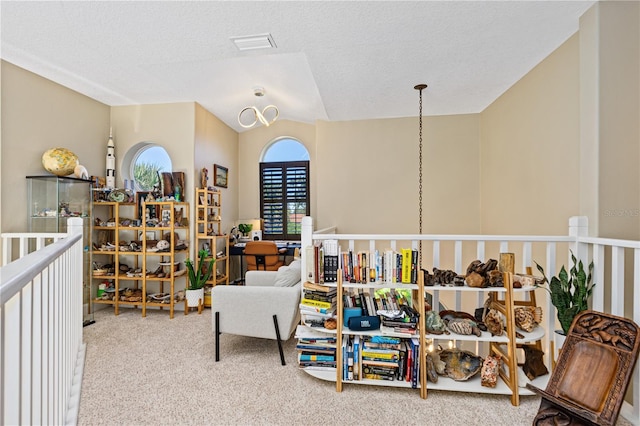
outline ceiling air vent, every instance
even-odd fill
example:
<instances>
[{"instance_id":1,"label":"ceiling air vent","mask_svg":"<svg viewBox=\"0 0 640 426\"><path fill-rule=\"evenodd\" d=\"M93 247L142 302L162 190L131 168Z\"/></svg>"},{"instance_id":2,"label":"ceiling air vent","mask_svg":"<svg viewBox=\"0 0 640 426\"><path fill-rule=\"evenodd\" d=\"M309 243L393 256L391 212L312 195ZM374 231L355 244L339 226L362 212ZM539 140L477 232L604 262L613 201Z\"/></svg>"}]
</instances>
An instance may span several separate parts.
<instances>
[{"instance_id":1,"label":"ceiling air vent","mask_svg":"<svg viewBox=\"0 0 640 426\"><path fill-rule=\"evenodd\" d=\"M231 39L239 51L253 50L258 49L269 49L277 47L271 35L269 33L265 34L261 34L246 36L235 37L231 37Z\"/></svg>"}]
</instances>

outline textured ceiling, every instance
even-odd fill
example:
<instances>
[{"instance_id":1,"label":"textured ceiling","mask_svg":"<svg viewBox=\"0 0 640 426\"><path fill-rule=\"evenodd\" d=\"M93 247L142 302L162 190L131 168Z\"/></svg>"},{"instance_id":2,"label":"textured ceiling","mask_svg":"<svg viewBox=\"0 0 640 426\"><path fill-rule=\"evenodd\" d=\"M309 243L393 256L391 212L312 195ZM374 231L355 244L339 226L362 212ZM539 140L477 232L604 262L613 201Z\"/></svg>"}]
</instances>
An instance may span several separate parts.
<instances>
[{"instance_id":1,"label":"textured ceiling","mask_svg":"<svg viewBox=\"0 0 640 426\"><path fill-rule=\"evenodd\" d=\"M417 92L412 88L420 82L430 85L424 93L424 115L479 113L579 29L577 20L595 1L279 1L241 2L237 1L125 2L107 1L0 2L1 58L110 105L120 105L196 101L237 131L241 131L236 114L247 105L278 105L281 118L312 123L316 120L338 121L412 116L417 114ZM278 48L268 50L238 51L230 38L270 32ZM267 95L258 99L252 94L255 86L264 86Z\"/></svg>"}]
</instances>

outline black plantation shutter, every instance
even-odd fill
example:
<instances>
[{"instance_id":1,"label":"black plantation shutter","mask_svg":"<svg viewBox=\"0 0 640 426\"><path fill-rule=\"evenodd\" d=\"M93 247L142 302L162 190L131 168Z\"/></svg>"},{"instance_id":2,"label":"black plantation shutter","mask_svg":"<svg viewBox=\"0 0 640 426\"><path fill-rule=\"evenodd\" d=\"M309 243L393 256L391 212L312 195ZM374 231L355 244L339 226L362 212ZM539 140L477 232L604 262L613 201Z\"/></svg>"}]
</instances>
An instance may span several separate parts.
<instances>
[{"instance_id":1,"label":"black plantation shutter","mask_svg":"<svg viewBox=\"0 0 640 426\"><path fill-rule=\"evenodd\" d=\"M309 161L300 161L298 162L280 162L260 163L261 216L264 221L264 236L268 239L298 239L301 233L300 224L302 217L309 214Z\"/></svg>"}]
</instances>

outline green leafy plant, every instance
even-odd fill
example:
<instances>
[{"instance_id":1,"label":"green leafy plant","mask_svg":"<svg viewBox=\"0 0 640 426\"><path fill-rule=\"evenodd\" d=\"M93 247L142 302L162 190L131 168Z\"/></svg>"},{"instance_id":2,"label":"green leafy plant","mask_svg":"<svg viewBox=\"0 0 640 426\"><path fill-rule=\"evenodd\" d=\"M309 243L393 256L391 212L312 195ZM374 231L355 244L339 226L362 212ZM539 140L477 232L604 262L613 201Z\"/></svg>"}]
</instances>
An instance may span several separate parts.
<instances>
[{"instance_id":1,"label":"green leafy plant","mask_svg":"<svg viewBox=\"0 0 640 426\"><path fill-rule=\"evenodd\" d=\"M245 235L252 231L253 224L245 224L243 223L238 225L238 229L241 233Z\"/></svg>"},{"instance_id":2,"label":"green leafy plant","mask_svg":"<svg viewBox=\"0 0 640 426\"><path fill-rule=\"evenodd\" d=\"M134 166L134 178L140 188L144 191L150 191L153 189L154 185L158 184L158 172L163 170L163 165L156 163L136 162Z\"/></svg>"},{"instance_id":3,"label":"green leafy plant","mask_svg":"<svg viewBox=\"0 0 640 426\"><path fill-rule=\"evenodd\" d=\"M192 262L191 259L186 259L185 264L188 271L189 283L187 289L190 290L198 290L204 287L207 281L210 277L212 273L215 261L215 257L211 259L208 264L205 263L205 259L209 254L208 250L201 249L199 252L199 266L196 271Z\"/></svg>"},{"instance_id":4,"label":"green leafy plant","mask_svg":"<svg viewBox=\"0 0 640 426\"><path fill-rule=\"evenodd\" d=\"M544 287L550 294L552 303L556 307L558 319L565 335L567 334L575 316L581 312L588 309L588 301L596 284L591 282L594 265L592 261L588 267L588 275L584 268L582 261L578 261L571 251L571 257L573 265L568 274L563 264L558 276L553 276L549 282L542 267L536 262L537 269L543 274L544 282L548 283L548 288Z\"/></svg>"}]
</instances>

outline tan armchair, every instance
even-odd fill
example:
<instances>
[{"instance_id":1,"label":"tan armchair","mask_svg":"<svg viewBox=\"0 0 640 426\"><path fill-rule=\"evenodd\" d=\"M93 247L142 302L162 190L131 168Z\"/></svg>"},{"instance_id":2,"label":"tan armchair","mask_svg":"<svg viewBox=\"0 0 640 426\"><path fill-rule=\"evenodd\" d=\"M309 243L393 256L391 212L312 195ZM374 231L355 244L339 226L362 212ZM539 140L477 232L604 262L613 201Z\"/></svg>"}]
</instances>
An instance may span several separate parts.
<instances>
[{"instance_id":1,"label":"tan armchair","mask_svg":"<svg viewBox=\"0 0 640 426\"><path fill-rule=\"evenodd\" d=\"M284 262L281 258L282 253L274 242L270 241L251 241L246 243L244 254L247 264L247 271L256 270L277 271L279 267L283 266ZM283 252L287 252L285 248Z\"/></svg>"}]
</instances>

